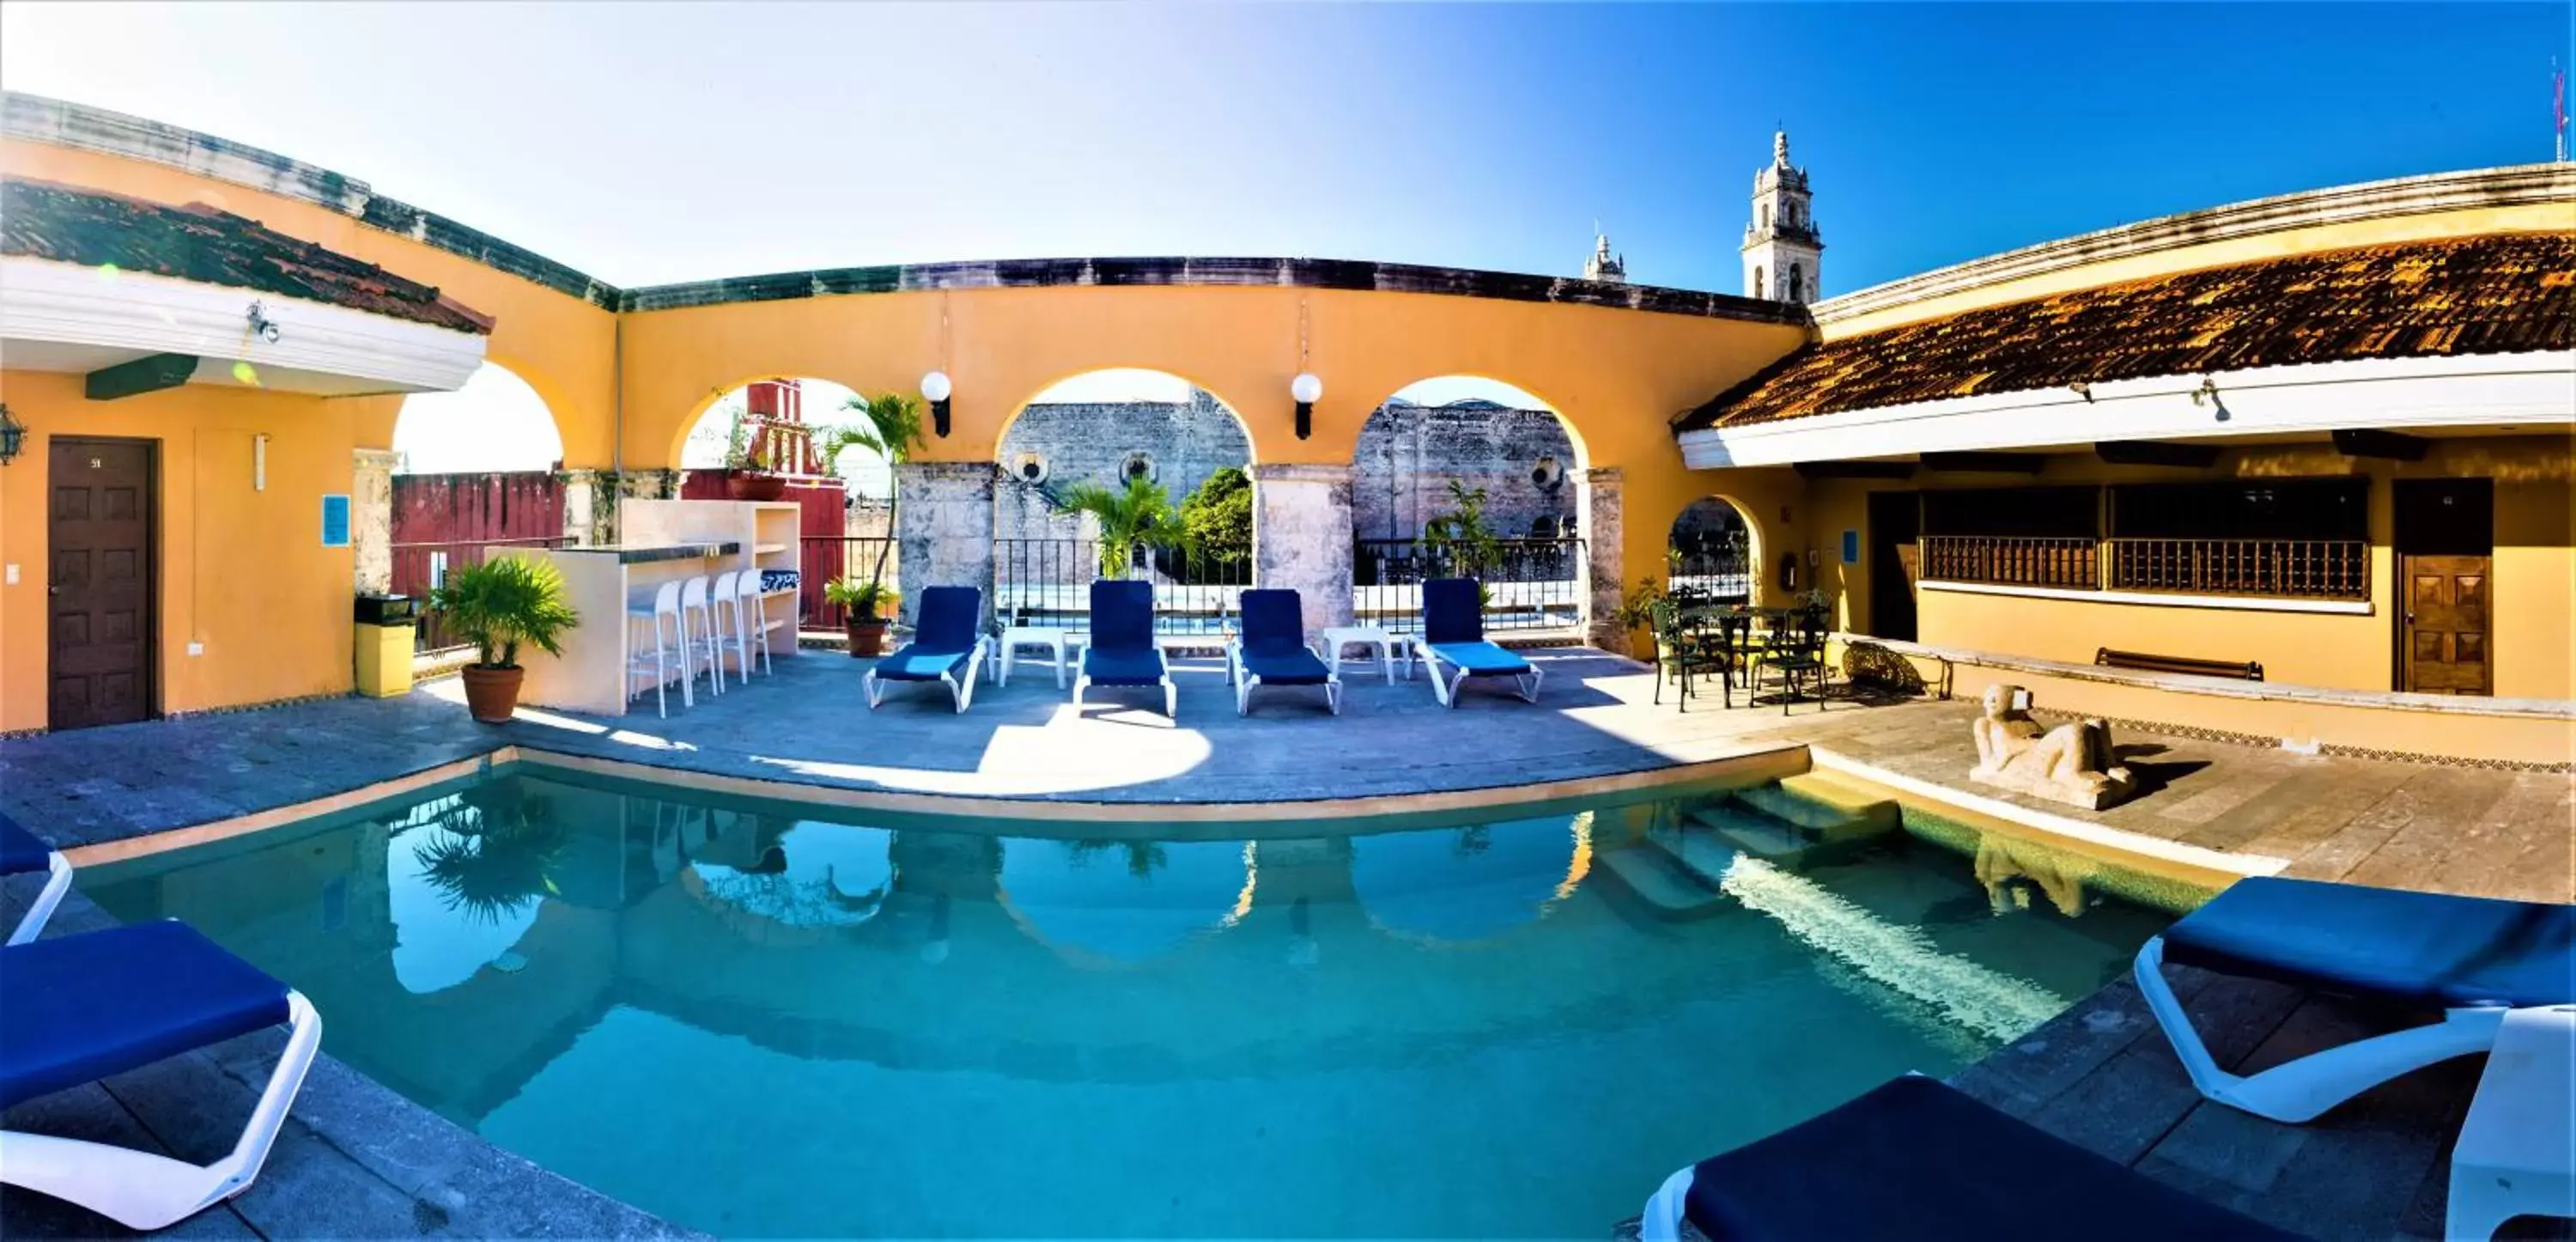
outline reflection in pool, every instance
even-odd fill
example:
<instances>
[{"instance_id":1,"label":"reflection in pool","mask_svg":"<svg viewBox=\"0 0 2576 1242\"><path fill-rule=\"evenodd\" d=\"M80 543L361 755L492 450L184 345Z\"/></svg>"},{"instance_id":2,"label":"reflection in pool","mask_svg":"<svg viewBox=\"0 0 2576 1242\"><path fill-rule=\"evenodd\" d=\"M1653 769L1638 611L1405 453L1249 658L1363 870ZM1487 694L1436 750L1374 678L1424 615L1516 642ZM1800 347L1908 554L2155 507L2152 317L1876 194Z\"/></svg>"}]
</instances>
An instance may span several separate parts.
<instances>
[{"instance_id":1,"label":"reflection in pool","mask_svg":"<svg viewBox=\"0 0 2576 1242\"><path fill-rule=\"evenodd\" d=\"M520 772L341 817L85 873L85 887L119 917L181 916L314 998L333 1054L503 1146L689 1227L750 1235L1599 1236L1673 1167L1803 1118L1902 1070L1950 1073L2112 977L2162 919L2116 903L1991 902L1967 857L1892 836L1803 856L1777 848L1798 831L1735 797L1609 801L1394 823L1273 824L1157 841L1112 824L1075 839L1040 824L852 815Z\"/></svg>"}]
</instances>

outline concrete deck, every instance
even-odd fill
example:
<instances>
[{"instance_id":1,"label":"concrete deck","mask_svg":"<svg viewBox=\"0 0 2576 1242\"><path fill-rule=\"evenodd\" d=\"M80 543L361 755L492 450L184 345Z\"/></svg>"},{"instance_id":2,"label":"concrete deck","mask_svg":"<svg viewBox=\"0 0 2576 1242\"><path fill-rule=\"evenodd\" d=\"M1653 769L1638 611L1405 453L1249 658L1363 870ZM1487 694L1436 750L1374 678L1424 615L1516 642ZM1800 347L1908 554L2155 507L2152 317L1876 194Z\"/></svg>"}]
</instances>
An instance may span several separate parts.
<instances>
[{"instance_id":1,"label":"concrete deck","mask_svg":"<svg viewBox=\"0 0 2576 1242\"><path fill-rule=\"evenodd\" d=\"M1970 704L1933 702L1718 709L1711 694L1685 714L1649 703L1653 679L1635 664L1591 651L1535 653L1550 675L1539 706L1480 689L1446 712L1421 680L1392 686L1354 668L1344 717L1326 716L1310 692L1270 691L1241 719L1216 662L1184 662L1179 722L1144 709L1154 694L1112 691L1077 715L1043 666L1022 665L1011 687L982 686L972 713L951 713L943 692L901 689L875 714L858 697L858 662L823 653L780 662L778 676L659 720L649 712L612 721L532 711L501 728L470 723L450 681L393 701L332 700L261 711L0 742L0 807L64 847L123 841L342 795L514 746L692 772L834 788L1131 805L1281 801L1479 789L1645 772L1761 748L1805 742L1897 774L2204 849L2289 859L2289 874L2489 895L2569 901L2576 778L2299 755L2152 735L2119 739L2154 788L2136 802L2096 815L1968 785ZM1958 1077L1961 1086L2064 1137L2213 1200L2324 1238L2437 1236L2449 1153L2480 1064L2470 1059L2411 1075L2304 1127L2277 1126L2198 1101L2131 986L2120 982ZM323 1056L262 1182L240 1201L191 1220L180 1231L267 1235L650 1235L668 1227L499 1151ZM244 1114L267 1048L254 1039L11 1109L8 1127L100 1137L204 1159L216 1126ZM2179 987L2223 1061L2261 1067L2386 1021L2274 986L2178 971ZM97 1235L104 1221L14 1189L0 1195L0 1224L17 1236ZM53 926L73 931L105 918L76 895ZM1665 1170L1638 1171L1640 1202Z\"/></svg>"}]
</instances>

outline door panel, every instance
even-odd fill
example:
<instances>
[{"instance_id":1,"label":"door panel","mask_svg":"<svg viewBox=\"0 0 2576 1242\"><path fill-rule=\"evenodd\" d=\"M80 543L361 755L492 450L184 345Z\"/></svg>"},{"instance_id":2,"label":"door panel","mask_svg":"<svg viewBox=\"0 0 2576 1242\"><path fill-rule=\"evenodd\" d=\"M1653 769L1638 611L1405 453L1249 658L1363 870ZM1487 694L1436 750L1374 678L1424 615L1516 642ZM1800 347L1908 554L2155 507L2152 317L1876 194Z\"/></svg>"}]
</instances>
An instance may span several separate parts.
<instances>
[{"instance_id":1,"label":"door panel","mask_svg":"<svg viewBox=\"0 0 2576 1242\"><path fill-rule=\"evenodd\" d=\"M142 720L154 713L153 646L156 591L153 550L154 445L148 441L56 438L50 442L48 483L51 494L48 561L50 728L67 729Z\"/></svg>"},{"instance_id":2,"label":"door panel","mask_svg":"<svg viewBox=\"0 0 2576 1242\"><path fill-rule=\"evenodd\" d=\"M2488 588L2491 558L2483 556L2406 556L2401 569L2406 583L2405 686L2409 691L2484 695L2491 692L2491 662L2488 647Z\"/></svg>"},{"instance_id":3,"label":"door panel","mask_svg":"<svg viewBox=\"0 0 2576 1242\"><path fill-rule=\"evenodd\" d=\"M1869 534L1867 578L1870 591L1868 632L1875 637L1912 642L1917 636L1916 586L1920 576L1919 546L1920 502L1917 492L1871 492L1866 503Z\"/></svg>"}]
</instances>

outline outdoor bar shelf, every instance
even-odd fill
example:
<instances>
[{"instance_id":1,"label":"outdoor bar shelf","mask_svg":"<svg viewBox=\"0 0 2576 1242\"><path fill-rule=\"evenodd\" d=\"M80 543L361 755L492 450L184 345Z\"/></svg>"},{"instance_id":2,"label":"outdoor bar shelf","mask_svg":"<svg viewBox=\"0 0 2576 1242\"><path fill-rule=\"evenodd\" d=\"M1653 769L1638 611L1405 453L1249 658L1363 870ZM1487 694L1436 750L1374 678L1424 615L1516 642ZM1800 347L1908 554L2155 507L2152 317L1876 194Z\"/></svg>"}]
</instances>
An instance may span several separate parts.
<instances>
[{"instance_id":1,"label":"outdoor bar shelf","mask_svg":"<svg viewBox=\"0 0 2576 1242\"><path fill-rule=\"evenodd\" d=\"M741 545L736 542L685 544L653 546L601 545L556 549L560 553L585 556L614 555L618 563L631 565L680 560L691 560L733 555L740 553Z\"/></svg>"}]
</instances>

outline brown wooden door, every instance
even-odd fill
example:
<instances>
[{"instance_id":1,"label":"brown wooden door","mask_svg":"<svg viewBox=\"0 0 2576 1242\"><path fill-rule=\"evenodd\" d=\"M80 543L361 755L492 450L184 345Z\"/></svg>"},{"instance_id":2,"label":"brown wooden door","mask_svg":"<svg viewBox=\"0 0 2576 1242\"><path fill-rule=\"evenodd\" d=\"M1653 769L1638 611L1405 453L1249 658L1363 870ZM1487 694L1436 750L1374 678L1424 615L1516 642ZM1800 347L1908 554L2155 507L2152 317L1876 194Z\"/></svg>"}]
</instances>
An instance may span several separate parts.
<instances>
[{"instance_id":1,"label":"brown wooden door","mask_svg":"<svg viewBox=\"0 0 2576 1242\"><path fill-rule=\"evenodd\" d=\"M2404 619L2405 688L2411 691L2483 695L2491 692L2488 608L2491 561L2487 556L2405 556L2402 567L2407 612Z\"/></svg>"},{"instance_id":2,"label":"brown wooden door","mask_svg":"<svg viewBox=\"0 0 2576 1242\"><path fill-rule=\"evenodd\" d=\"M67 729L142 720L154 713L154 650L157 579L154 562L155 445L152 441L56 438L50 440L49 562L50 728Z\"/></svg>"}]
</instances>

